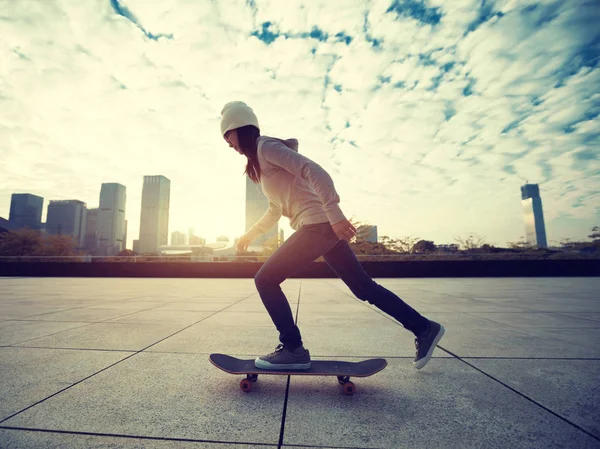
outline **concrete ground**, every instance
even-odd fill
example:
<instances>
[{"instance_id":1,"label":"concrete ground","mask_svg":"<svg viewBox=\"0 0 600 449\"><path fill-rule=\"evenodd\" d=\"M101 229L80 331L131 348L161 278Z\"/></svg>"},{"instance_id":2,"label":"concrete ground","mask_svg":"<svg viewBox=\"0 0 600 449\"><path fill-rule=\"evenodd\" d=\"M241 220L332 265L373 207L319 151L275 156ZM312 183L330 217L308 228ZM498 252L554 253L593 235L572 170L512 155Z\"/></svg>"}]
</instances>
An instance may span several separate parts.
<instances>
[{"instance_id":1,"label":"concrete ground","mask_svg":"<svg viewBox=\"0 0 600 449\"><path fill-rule=\"evenodd\" d=\"M277 334L257 294L252 279L166 279L0 278L0 448L279 448L600 448L600 278L418 279L377 279L424 315L445 325L446 333L429 364L420 371L413 370L414 345L412 335L398 323L354 297L338 279L290 279L283 284L312 357L357 360L382 356L389 361L387 368L372 377L354 379L358 392L346 397L334 377L260 376L249 394L238 389L241 378L215 369L208 360L209 353L220 352L250 358L272 351L278 343Z\"/></svg>"}]
</instances>

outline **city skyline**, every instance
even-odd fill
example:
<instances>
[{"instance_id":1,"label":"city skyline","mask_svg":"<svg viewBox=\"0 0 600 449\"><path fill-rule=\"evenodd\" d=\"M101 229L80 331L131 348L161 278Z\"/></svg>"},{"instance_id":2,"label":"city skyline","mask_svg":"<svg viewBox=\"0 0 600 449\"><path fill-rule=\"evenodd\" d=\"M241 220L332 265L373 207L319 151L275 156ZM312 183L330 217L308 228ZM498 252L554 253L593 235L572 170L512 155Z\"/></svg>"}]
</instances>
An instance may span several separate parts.
<instances>
[{"instance_id":1,"label":"city skyline","mask_svg":"<svg viewBox=\"0 0 600 449\"><path fill-rule=\"evenodd\" d=\"M98 210L109 210L109 208L98 208L86 209L86 204L78 200L50 200L47 208L49 217L53 206L62 207L61 212L55 211L54 223L43 222L40 217L44 198L27 193L21 194L14 193L11 197L11 209L16 211L13 221L7 221L8 225L18 226L23 219L23 210L27 213L31 222L28 226L39 227L47 233L59 234L63 233L72 234L75 239L89 250L100 249L98 230ZM139 236L141 237L145 228L146 239L155 242L149 248L149 243L144 244L138 239L132 238L132 245L120 248L133 250L140 253L157 252L160 246L179 246L205 244L207 240L200 236L195 236L193 228L189 228L189 242L185 233L177 230L168 231L169 213L170 180L162 175L144 175L141 224L146 223L140 227ZM555 244L548 245L539 186L535 184L528 183L521 186L521 200L525 231L525 235L520 241L540 248L559 246ZM266 206L267 199L254 183L246 182L246 229L260 216L258 206ZM378 242L377 225L367 224L359 224L357 233L369 242ZM275 225L272 229L254 241L255 249L259 247L278 230L279 241L284 241L284 230ZM126 202L125 196L126 187L115 183L101 185L100 202L103 202L103 191L107 188L116 188L122 190L123 200L113 200L115 205L120 204L124 209ZM220 234L213 242L236 240L237 236L232 239L228 236ZM87 241L90 228L96 242L91 249ZM126 242L128 222L123 208L124 233ZM437 242L439 248L457 246L453 244ZM74 206L78 206L82 211L69 210ZM35 206L29 205L31 200L35 201ZM479 244L490 242L484 239ZM65 226L65 233L59 228ZM104 198L105 207L108 201ZM115 233L111 227L110 233ZM22 208L27 205L27 210Z\"/></svg>"},{"instance_id":2,"label":"city skyline","mask_svg":"<svg viewBox=\"0 0 600 449\"><path fill-rule=\"evenodd\" d=\"M526 236L519 188L527 182L540 184L548 244L566 239L586 240L592 227L600 224L599 111L596 93L599 80L596 21L599 6L581 1L553 5L540 2L419 1L414 4L390 0L383 2L313 2L310 7L244 1L207 3L124 1L55 3L49 0L32 8L21 2L7 2L0 31L12 40L0 50L3 103L0 116L0 216L8 217L11 193L30 193L51 200L79 200L95 208L101 183L118 183L127 187L128 249L138 236L142 189L139 178L158 171L172 181L169 230L194 229L209 241L219 236L240 237L245 228L245 159L227 146L219 132L220 110L227 101L244 100L256 111L263 134L299 140L299 151L325 168L332 176L346 217L378 226L378 234L397 238L412 236L444 244L474 232L500 247ZM284 217L278 224L288 238L293 233Z\"/></svg>"}]
</instances>

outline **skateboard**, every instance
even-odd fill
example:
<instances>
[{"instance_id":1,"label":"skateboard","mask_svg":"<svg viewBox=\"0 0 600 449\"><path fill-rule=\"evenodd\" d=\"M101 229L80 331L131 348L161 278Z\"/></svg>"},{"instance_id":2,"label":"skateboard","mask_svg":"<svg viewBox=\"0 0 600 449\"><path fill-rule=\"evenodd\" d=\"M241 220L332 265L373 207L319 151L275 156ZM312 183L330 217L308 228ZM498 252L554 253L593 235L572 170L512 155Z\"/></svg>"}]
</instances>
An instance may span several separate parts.
<instances>
[{"instance_id":1,"label":"skateboard","mask_svg":"<svg viewBox=\"0 0 600 449\"><path fill-rule=\"evenodd\" d=\"M218 368L228 373L246 375L246 378L241 380L240 385L241 390L249 393L252 389L252 383L257 381L258 375L297 375L320 376L337 376L338 382L342 385L344 394L351 395L355 392L356 388L354 384L350 380L350 376L357 377L368 377L384 369L387 365L387 360L380 358L366 360L357 362L322 360L315 360L311 361L311 368L306 370L266 370L255 367L254 359L240 359L224 354L213 353L209 357L210 362Z\"/></svg>"}]
</instances>

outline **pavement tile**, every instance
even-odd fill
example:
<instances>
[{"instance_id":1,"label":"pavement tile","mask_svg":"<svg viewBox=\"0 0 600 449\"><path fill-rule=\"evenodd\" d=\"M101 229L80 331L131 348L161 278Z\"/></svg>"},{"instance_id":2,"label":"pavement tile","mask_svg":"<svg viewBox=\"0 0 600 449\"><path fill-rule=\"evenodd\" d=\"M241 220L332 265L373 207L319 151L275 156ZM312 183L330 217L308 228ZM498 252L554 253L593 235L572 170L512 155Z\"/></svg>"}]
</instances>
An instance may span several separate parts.
<instances>
[{"instance_id":1,"label":"pavement tile","mask_svg":"<svg viewBox=\"0 0 600 449\"><path fill-rule=\"evenodd\" d=\"M598 357L600 349L590 345L580 344L564 345L564 338L559 338L559 333L568 332L569 329L556 330L552 332L543 329L531 328L524 329L511 326L468 314L462 313L447 314L431 313L428 317L444 325L446 332L439 345L452 353L462 357L492 356L501 357L574 357L581 358ZM595 331L598 329L578 329L577 332Z\"/></svg>"},{"instance_id":2,"label":"pavement tile","mask_svg":"<svg viewBox=\"0 0 600 449\"><path fill-rule=\"evenodd\" d=\"M598 441L535 405L456 359L438 359L425 371L416 371L393 359L387 368L371 377L354 379L356 393L352 396L343 396L335 378L292 376L287 408L284 443L298 445L328 445L334 442L337 446L361 448L422 448L441 447L464 448L542 448L593 447Z\"/></svg>"},{"instance_id":3,"label":"pavement tile","mask_svg":"<svg viewBox=\"0 0 600 449\"><path fill-rule=\"evenodd\" d=\"M134 311L115 308L95 308L83 307L81 308L71 309L34 316L29 318L30 320L45 321L64 321L87 322L97 322L115 319L132 314Z\"/></svg>"},{"instance_id":4,"label":"pavement tile","mask_svg":"<svg viewBox=\"0 0 600 449\"><path fill-rule=\"evenodd\" d=\"M201 353L208 354L212 353L243 354L247 358L252 358L272 352L279 343L278 334L274 326L247 326L234 328L230 326L210 325L201 322L186 329L151 347L147 351L154 352Z\"/></svg>"},{"instance_id":5,"label":"pavement tile","mask_svg":"<svg viewBox=\"0 0 600 449\"><path fill-rule=\"evenodd\" d=\"M84 322L52 322L32 320L33 321L17 320L5 320L0 323L0 346L5 345L10 345L26 343L46 336L50 336L73 329L85 327L90 325L90 323Z\"/></svg>"},{"instance_id":6,"label":"pavement tile","mask_svg":"<svg viewBox=\"0 0 600 449\"><path fill-rule=\"evenodd\" d=\"M19 343L21 345L40 347L95 349L137 351L142 349L182 329L184 325L169 323L131 323L106 322L90 324L71 330L65 330L59 333ZM76 324L74 323L48 323L53 324Z\"/></svg>"},{"instance_id":7,"label":"pavement tile","mask_svg":"<svg viewBox=\"0 0 600 449\"><path fill-rule=\"evenodd\" d=\"M600 360L519 360L467 359L468 362L503 383L511 387L563 417L585 429L600 438L600 371Z\"/></svg>"},{"instance_id":8,"label":"pavement tile","mask_svg":"<svg viewBox=\"0 0 600 449\"><path fill-rule=\"evenodd\" d=\"M253 394L243 393L238 386L242 376L234 376L214 368L206 355L140 353L84 381L2 423L3 426L36 428L124 435L191 439L232 442L278 444L287 378L283 376L274 376L268 381L255 386Z\"/></svg>"},{"instance_id":9,"label":"pavement tile","mask_svg":"<svg viewBox=\"0 0 600 449\"><path fill-rule=\"evenodd\" d=\"M195 323L205 319L215 313L213 309L212 312L208 307L209 311L182 311L160 310L155 309L142 311L130 312L125 315L112 319L107 320L108 322L125 323L147 323L164 324L168 323L184 327Z\"/></svg>"},{"instance_id":10,"label":"pavement tile","mask_svg":"<svg viewBox=\"0 0 600 449\"><path fill-rule=\"evenodd\" d=\"M563 315L578 318L589 320L591 320L600 321L600 313L588 313L590 312L584 313L568 312L560 313L560 315Z\"/></svg>"},{"instance_id":11,"label":"pavement tile","mask_svg":"<svg viewBox=\"0 0 600 449\"><path fill-rule=\"evenodd\" d=\"M56 349L39 349L12 347L0 347L0 406L0 421L5 418L37 402L130 355L129 353L110 351L87 351Z\"/></svg>"},{"instance_id":12,"label":"pavement tile","mask_svg":"<svg viewBox=\"0 0 600 449\"><path fill-rule=\"evenodd\" d=\"M600 328L600 321L587 320L579 318L564 316L560 314L544 312L530 312L492 313L470 312L469 315L487 319L491 321L525 329L538 328Z\"/></svg>"},{"instance_id":13,"label":"pavement tile","mask_svg":"<svg viewBox=\"0 0 600 449\"><path fill-rule=\"evenodd\" d=\"M26 448L49 449L170 449L174 447L181 449L227 449L232 447L232 443L214 443L182 441L173 439L169 440L129 437L116 437L101 435L84 435L73 433L59 433L47 431L17 430L0 428L0 439L3 449L21 449ZM235 444L234 449L263 449L277 448L277 445Z\"/></svg>"}]
</instances>

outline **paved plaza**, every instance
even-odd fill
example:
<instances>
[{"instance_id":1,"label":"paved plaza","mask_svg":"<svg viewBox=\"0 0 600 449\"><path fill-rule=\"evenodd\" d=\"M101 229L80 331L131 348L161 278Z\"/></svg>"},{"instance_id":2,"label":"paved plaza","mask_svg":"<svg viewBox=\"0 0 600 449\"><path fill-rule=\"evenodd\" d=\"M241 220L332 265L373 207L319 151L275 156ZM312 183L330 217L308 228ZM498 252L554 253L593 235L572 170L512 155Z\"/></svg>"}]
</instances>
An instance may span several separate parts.
<instances>
[{"instance_id":1,"label":"paved plaza","mask_svg":"<svg viewBox=\"0 0 600 449\"><path fill-rule=\"evenodd\" d=\"M0 278L0 448L180 448L193 449L252 448L600 448L600 278L463 278L375 279L424 315L445 325L446 333L429 364L419 372L413 368L414 337L397 322L360 300L338 279L289 279L282 285L298 321L305 344L314 359L360 360L376 356L388 359L388 367L372 377L353 379L357 390L353 396L345 396L335 378L304 376L260 376L249 394L239 390L240 377L224 373L211 365L207 356L214 351L249 358L271 352L278 343L277 334L250 279L86 278Z\"/></svg>"}]
</instances>

